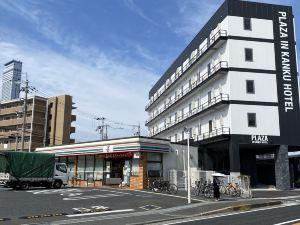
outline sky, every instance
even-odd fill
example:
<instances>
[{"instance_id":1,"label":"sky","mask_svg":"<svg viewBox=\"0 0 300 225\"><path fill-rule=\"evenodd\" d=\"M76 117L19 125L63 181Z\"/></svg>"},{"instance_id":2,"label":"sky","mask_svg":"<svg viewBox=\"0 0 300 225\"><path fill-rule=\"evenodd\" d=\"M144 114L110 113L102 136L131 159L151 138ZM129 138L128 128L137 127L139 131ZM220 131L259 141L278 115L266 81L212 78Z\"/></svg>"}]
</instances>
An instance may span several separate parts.
<instances>
[{"instance_id":1,"label":"sky","mask_svg":"<svg viewBox=\"0 0 300 225\"><path fill-rule=\"evenodd\" d=\"M135 131L130 125L141 124L141 135L148 135L144 123L148 116L144 109L148 101L148 93L150 89L223 2L223 0L157 0L153 1L145 0L11 0L0 0L0 73L2 74L4 64L13 59L23 61L23 72L27 72L30 85L38 90L37 95L46 97L65 94L72 95L77 109L72 112L77 115L77 121L72 125L76 127L76 133L71 135L78 142L100 139L100 135L96 130L99 122L94 118L105 117L111 126L108 130L108 138L132 136ZM296 23L297 43L300 43L300 0L264 0L259 2L283 4L293 6Z\"/></svg>"}]
</instances>

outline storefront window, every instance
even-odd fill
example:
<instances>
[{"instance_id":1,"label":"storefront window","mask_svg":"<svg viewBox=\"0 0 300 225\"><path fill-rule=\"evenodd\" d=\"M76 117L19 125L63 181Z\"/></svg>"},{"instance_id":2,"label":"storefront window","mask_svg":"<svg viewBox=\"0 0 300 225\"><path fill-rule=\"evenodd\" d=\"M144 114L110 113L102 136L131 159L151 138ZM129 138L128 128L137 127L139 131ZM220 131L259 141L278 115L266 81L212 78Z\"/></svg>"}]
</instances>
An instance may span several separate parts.
<instances>
[{"instance_id":1,"label":"storefront window","mask_svg":"<svg viewBox=\"0 0 300 225\"><path fill-rule=\"evenodd\" d=\"M101 158L98 158L96 155L95 162L94 178L94 180L103 180L103 165L104 167L103 163L105 161Z\"/></svg>"},{"instance_id":2,"label":"storefront window","mask_svg":"<svg viewBox=\"0 0 300 225\"><path fill-rule=\"evenodd\" d=\"M162 177L162 155L159 153L148 153L147 156L147 173L148 177Z\"/></svg>"},{"instance_id":3,"label":"storefront window","mask_svg":"<svg viewBox=\"0 0 300 225\"><path fill-rule=\"evenodd\" d=\"M68 165L67 163L68 174L69 180L72 180L73 177L75 177L75 169L74 167L75 157L68 157Z\"/></svg>"},{"instance_id":4,"label":"storefront window","mask_svg":"<svg viewBox=\"0 0 300 225\"><path fill-rule=\"evenodd\" d=\"M77 171L77 177L82 180L86 179L85 178L84 176L85 168L85 156L78 156L78 160Z\"/></svg>"},{"instance_id":5,"label":"storefront window","mask_svg":"<svg viewBox=\"0 0 300 225\"><path fill-rule=\"evenodd\" d=\"M86 161L85 176L85 180L92 180L94 179L93 175L94 173L94 157L92 154L91 156L87 155L86 157Z\"/></svg>"},{"instance_id":6,"label":"storefront window","mask_svg":"<svg viewBox=\"0 0 300 225\"><path fill-rule=\"evenodd\" d=\"M140 175L138 174L139 172L139 159L132 159L132 162L131 175L136 176Z\"/></svg>"}]
</instances>

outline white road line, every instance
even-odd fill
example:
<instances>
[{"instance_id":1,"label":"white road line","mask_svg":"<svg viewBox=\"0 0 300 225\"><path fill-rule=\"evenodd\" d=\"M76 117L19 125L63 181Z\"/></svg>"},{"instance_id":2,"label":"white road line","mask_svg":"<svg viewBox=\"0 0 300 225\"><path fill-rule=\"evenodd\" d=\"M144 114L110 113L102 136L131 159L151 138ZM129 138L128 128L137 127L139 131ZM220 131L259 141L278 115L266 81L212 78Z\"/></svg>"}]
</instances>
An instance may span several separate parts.
<instances>
[{"instance_id":1,"label":"white road line","mask_svg":"<svg viewBox=\"0 0 300 225\"><path fill-rule=\"evenodd\" d=\"M275 225L281 225L295 222L299 222L300 221L300 217L299 219L292 220L280 223L274 224Z\"/></svg>"},{"instance_id":2,"label":"white road line","mask_svg":"<svg viewBox=\"0 0 300 225\"><path fill-rule=\"evenodd\" d=\"M199 217L197 218L184 220L171 222L169 223L165 223L164 221L163 225L171 225L184 223L198 221L212 219L217 218L230 216L235 215L250 213L255 212L269 210L274 209L288 207L292 205L280 205L282 206L267 207L269 208L255 209L250 211L246 211L231 213L224 214L218 215L209 216L205 217ZM157 224L159 224L158 222Z\"/></svg>"},{"instance_id":3,"label":"white road line","mask_svg":"<svg viewBox=\"0 0 300 225\"><path fill-rule=\"evenodd\" d=\"M110 211L99 212L89 213L81 214L69 215L65 215L68 217L75 217L86 216L99 215L112 213L125 212L134 211L134 209L126 209L122 210L118 210Z\"/></svg>"},{"instance_id":4,"label":"white road line","mask_svg":"<svg viewBox=\"0 0 300 225\"><path fill-rule=\"evenodd\" d=\"M134 190L132 191L146 193L150 194L154 194L159 195L172 197L176 198L187 199L187 197L175 195L168 194L162 193L153 192L138 190ZM205 200L196 199L192 198L192 200L200 202L205 202Z\"/></svg>"}]
</instances>

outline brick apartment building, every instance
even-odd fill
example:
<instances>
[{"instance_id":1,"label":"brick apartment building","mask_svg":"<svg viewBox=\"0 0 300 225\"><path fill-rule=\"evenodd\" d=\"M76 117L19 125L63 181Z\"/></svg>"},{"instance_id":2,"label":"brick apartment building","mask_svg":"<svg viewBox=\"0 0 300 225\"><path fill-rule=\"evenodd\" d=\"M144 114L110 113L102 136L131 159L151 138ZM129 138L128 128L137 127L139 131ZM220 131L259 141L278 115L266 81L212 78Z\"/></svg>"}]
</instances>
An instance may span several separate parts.
<instances>
[{"instance_id":1,"label":"brick apartment building","mask_svg":"<svg viewBox=\"0 0 300 225\"><path fill-rule=\"evenodd\" d=\"M72 101L72 97L68 95L64 95L60 96L52 97L48 99L38 96L33 96L28 98L27 102L26 123L25 122L24 149L27 151L33 151L38 147L49 146L70 143L74 143L74 139L70 139L70 135L75 132L75 127L71 127L71 123L76 120L76 116L72 115L73 104ZM21 150L21 145L23 121L23 100L16 99L14 100L2 101L0 107L0 150Z\"/></svg>"}]
</instances>

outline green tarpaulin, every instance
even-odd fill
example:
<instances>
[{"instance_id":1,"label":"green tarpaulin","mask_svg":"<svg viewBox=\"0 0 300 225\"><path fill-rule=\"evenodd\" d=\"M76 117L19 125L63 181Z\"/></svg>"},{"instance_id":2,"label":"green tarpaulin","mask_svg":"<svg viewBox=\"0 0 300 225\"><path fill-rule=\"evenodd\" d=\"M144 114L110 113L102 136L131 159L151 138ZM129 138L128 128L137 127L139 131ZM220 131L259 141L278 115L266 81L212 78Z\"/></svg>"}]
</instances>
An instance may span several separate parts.
<instances>
[{"instance_id":1,"label":"green tarpaulin","mask_svg":"<svg viewBox=\"0 0 300 225\"><path fill-rule=\"evenodd\" d=\"M48 178L53 177L55 160L55 154L38 153L18 152L5 152L0 154L0 173L8 173L18 179L21 178Z\"/></svg>"}]
</instances>

